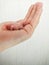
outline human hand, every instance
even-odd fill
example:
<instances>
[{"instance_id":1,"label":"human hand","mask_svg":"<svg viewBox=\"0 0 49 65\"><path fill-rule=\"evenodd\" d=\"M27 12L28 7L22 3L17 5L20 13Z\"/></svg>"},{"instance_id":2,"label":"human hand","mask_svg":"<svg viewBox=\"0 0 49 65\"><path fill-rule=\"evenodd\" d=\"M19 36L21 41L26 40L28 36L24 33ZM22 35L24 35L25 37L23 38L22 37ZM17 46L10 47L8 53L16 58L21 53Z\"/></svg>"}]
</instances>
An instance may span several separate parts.
<instances>
[{"instance_id":1,"label":"human hand","mask_svg":"<svg viewBox=\"0 0 49 65\"><path fill-rule=\"evenodd\" d=\"M30 7L28 12L24 19L18 21L14 23L15 22L10 23L12 22L8 22L6 23L7 22L0 24L0 49L1 51L5 49L13 46L21 42L22 41L26 40L26 39L30 38L38 23L39 23L39 19L41 15L42 11L42 3L37 3L33 5L30 6L32 7ZM16 41L16 42L15 43L15 41ZM4 42L5 42L5 43L4 44ZM7 43L8 42L10 43ZM12 44L12 42L13 42L13 43Z\"/></svg>"}]
</instances>

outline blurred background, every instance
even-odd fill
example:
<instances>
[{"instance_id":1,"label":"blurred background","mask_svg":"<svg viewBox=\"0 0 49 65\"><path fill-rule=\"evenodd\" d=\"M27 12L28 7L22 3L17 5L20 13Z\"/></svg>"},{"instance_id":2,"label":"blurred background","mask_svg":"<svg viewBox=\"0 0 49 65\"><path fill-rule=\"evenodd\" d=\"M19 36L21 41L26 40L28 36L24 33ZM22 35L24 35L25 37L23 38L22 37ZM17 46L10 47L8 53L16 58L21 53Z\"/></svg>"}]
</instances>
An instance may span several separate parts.
<instances>
[{"instance_id":1,"label":"blurred background","mask_svg":"<svg viewBox=\"0 0 49 65\"><path fill-rule=\"evenodd\" d=\"M24 18L31 4L33 4L37 2L43 2L43 11L41 16L39 25L38 25L33 34L31 38L30 39L25 41L20 44L6 50L1 53L0 54L0 65L49 65L49 0L0 0L0 23L7 21L12 21L10 20L14 21Z\"/></svg>"}]
</instances>

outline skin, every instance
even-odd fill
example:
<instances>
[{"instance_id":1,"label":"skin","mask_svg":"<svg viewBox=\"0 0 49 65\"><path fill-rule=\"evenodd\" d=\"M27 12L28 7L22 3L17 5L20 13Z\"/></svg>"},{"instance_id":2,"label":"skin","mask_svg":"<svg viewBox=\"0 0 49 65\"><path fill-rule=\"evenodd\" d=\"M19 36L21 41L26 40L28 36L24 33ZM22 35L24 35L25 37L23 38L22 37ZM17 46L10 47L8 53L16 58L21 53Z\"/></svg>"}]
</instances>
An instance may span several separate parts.
<instances>
[{"instance_id":1,"label":"skin","mask_svg":"<svg viewBox=\"0 0 49 65\"><path fill-rule=\"evenodd\" d=\"M34 31L36 27L39 22L39 19L41 15L42 11L42 3L39 2L35 4L30 6L30 7L24 19L20 20L16 22L16 21L11 23L10 21L0 24L0 51L2 51L17 44L31 37L33 32L34 32ZM7 44L7 42L8 42L8 43ZM15 43L14 44L14 42L15 42Z\"/></svg>"}]
</instances>

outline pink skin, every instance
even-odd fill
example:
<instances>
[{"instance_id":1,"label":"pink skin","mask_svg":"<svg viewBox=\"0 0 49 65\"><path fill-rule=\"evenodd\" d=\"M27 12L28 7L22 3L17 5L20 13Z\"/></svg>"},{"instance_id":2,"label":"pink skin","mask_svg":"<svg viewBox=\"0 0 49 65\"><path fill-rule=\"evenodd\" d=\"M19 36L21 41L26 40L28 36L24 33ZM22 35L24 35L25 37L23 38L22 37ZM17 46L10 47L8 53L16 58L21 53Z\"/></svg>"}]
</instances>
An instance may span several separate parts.
<instances>
[{"instance_id":1,"label":"pink skin","mask_svg":"<svg viewBox=\"0 0 49 65\"><path fill-rule=\"evenodd\" d=\"M42 11L42 3L38 2L40 3L37 3L33 5L31 5L31 6L28 11L28 12L25 17L25 18L14 23L15 22L10 23L12 22L6 22L1 24L0 27L0 49L1 51L10 47L14 46L15 44L14 43L6 44L5 46L4 42L9 42L11 40L16 40L16 44L18 44L18 42L24 41L26 39L30 38L34 30L39 22L39 19L41 15ZM2 43L2 44L1 45L1 43Z\"/></svg>"}]
</instances>

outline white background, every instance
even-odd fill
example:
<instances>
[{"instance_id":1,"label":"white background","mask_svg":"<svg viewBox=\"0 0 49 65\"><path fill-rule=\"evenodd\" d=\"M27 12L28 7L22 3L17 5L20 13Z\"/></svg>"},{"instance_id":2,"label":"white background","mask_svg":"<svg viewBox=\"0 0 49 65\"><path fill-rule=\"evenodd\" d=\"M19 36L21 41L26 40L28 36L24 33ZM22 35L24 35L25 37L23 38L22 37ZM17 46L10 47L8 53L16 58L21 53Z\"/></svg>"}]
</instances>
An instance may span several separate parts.
<instances>
[{"instance_id":1,"label":"white background","mask_svg":"<svg viewBox=\"0 0 49 65\"><path fill-rule=\"evenodd\" d=\"M14 20L18 20L25 17L26 13L27 13L28 9L30 6L32 4L36 2L40 2L38 1L43 2L43 11L42 15L40 19L40 23L39 24L35 30L32 36L29 40L27 40L16 46L6 50L1 53L0 54L0 65L49 65L49 0L0 0L0 23L11 20L14 21Z\"/></svg>"}]
</instances>

